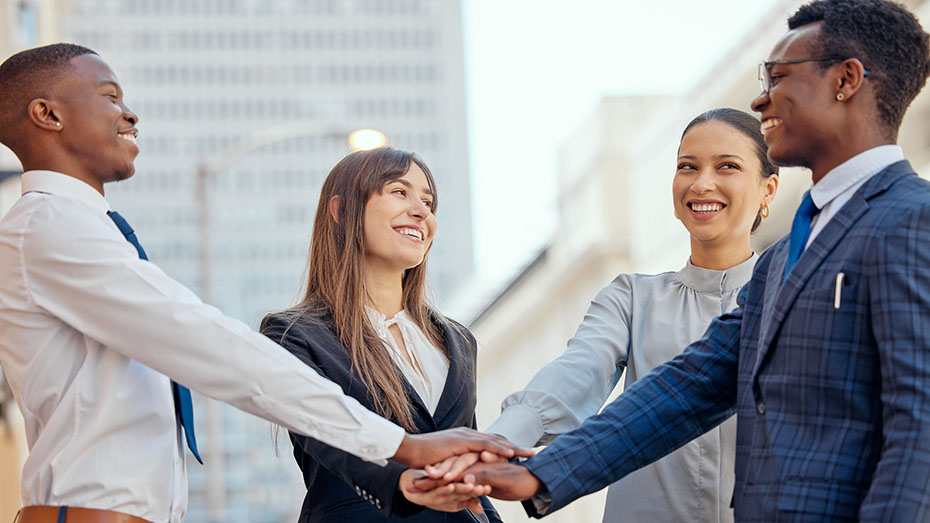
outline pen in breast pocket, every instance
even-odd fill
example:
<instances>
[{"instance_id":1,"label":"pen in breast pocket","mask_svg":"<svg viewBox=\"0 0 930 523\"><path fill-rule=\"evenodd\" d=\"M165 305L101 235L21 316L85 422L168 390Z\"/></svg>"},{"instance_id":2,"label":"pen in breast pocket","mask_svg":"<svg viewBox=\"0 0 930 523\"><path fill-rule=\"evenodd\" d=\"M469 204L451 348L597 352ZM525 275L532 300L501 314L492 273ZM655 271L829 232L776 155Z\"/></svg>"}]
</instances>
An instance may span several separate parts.
<instances>
[{"instance_id":1,"label":"pen in breast pocket","mask_svg":"<svg viewBox=\"0 0 930 523\"><path fill-rule=\"evenodd\" d=\"M834 300L834 309L840 309L842 287L843 281L846 275L842 272L839 272L836 277L836 286Z\"/></svg>"}]
</instances>

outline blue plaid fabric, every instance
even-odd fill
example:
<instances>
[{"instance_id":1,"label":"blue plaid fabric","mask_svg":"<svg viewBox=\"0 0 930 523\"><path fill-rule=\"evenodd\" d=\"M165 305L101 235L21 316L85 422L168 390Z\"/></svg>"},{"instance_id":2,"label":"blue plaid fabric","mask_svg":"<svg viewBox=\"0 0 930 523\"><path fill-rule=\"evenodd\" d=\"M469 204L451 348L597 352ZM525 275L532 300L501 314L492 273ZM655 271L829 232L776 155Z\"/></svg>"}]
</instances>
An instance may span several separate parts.
<instances>
[{"instance_id":1,"label":"blue plaid fabric","mask_svg":"<svg viewBox=\"0 0 930 523\"><path fill-rule=\"evenodd\" d=\"M750 282L743 288L737 309L714 320L703 337L670 362L633 384L625 393L580 428L560 437L525 465L546 485L551 501L547 514L668 453L738 412L735 506L738 522L930 521L930 183L917 177L907 161L895 163L865 183L800 256L786 281L787 237L762 254ZM837 274L842 273L839 307L836 307Z\"/></svg>"}]
</instances>

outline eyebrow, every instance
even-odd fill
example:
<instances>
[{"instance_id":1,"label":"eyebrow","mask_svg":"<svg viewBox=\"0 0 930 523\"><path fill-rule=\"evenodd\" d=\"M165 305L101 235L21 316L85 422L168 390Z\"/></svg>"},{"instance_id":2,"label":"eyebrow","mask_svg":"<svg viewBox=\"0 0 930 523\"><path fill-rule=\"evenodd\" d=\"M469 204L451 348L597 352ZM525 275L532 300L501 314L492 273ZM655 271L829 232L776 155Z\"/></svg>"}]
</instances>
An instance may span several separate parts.
<instances>
[{"instance_id":1,"label":"eyebrow","mask_svg":"<svg viewBox=\"0 0 930 523\"><path fill-rule=\"evenodd\" d=\"M732 154L722 154L714 156L714 159L722 159L735 158L745 162L743 158L738 155ZM682 155L678 158L683 159L695 160L699 159L695 156L691 155Z\"/></svg>"},{"instance_id":2,"label":"eyebrow","mask_svg":"<svg viewBox=\"0 0 930 523\"><path fill-rule=\"evenodd\" d=\"M397 178L387 183L400 183L406 187L410 189L414 189L413 185L408 181L401 178ZM435 196L432 190L428 188L424 193L430 196Z\"/></svg>"},{"instance_id":3,"label":"eyebrow","mask_svg":"<svg viewBox=\"0 0 930 523\"><path fill-rule=\"evenodd\" d=\"M99 81L98 87L111 86L115 88L119 93L123 93L122 92L121 86L115 81L111 80L104 80L100 82Z\"/></svg>"}]
</instances>

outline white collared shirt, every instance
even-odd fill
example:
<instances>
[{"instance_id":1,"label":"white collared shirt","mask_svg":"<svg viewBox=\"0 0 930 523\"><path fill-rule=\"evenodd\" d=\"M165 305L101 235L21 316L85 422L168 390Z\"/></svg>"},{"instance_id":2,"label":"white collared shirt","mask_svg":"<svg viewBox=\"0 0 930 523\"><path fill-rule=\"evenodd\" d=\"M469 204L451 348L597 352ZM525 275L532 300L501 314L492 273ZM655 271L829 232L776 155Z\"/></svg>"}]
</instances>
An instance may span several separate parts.
<instances>
[{"instance_id":1,"label":"white collared shirt","mask_svg":"<svg viewBox=\"0 0 930 523\"><path fill-rule=\"evenodd\" d=\"M393 361L420 397L430 414L434 414L440 400L448 374L449 362L443 353L432 344L417 324L416 325L403 309L390 319L371 307L365 308L372 325L379 336L387 345ZM408 354L414 365L405 357L404 352L388 329L394 323L398 326Z\"/></svg>"},{"instance_id":2,"label":"white collared shirt","mask_svg":"<svg viewBox=\"0 0 930 523\"><path fill-rule=\"evenodd\" d=\"M395 454L404 434L400 428L369 411L278 345L208 305L148 261L143 261L106 213L109 207L103 196L84 182L60 173L33 171L23 174L23 195L0 222L0 360L25 421L29 454L23 470L22 500L25 505L66 505L116 510L157 522L179 522L186 511L187 487L184 454L186 447L179 439L169 377L199 392L376 463ZM200 438L200 451L208 450L212 442Z\"/></svg>"},{"instance_id":3,"label":"white collared shirt","mask_svg":"<svg viewBox=\"0 0 930 523\"><path fill-rule=\"evenodd\" d=\"M829 221L852 197L863 184L886 167L904 159L903 149L896 145L884 145L867 150L853 157L831 170L819 181L811 187L810 192L813 203L820 211L812 220L812 230L807 243L808 247L814 239L824 228Z\"/></svg>"}]
</instances>

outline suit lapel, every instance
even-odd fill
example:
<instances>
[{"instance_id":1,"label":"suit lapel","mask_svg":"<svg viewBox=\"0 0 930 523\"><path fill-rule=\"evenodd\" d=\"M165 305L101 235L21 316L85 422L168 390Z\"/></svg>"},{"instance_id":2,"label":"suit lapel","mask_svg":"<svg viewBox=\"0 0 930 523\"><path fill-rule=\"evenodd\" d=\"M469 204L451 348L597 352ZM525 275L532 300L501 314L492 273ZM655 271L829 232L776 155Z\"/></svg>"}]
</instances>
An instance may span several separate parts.
<instances>
[{"instance_id":1,"label":"suit lapel","mask_svg":"<svg viewBox=\"0 0 930 523\"><path fill-rule=\"evenodd\" d=\"M445 419L453 408L460 405L460 398L465 390L471 373L464 341L464 337L459 335L454 326L437 322L437 326L441 329L449 361L449 369L445 385L438 405L433 417L438 427L445 427Z\"/></svg>"},{"instance_id":2,"label":"suit lapel","mask_svg":"<svg viewBox=\"0 0 930 523\"><path fill-rule=\"evenodd\" d=\"M774 253L778 261L771 264L767 280L767 287L773 290L774 302L763 309L763 323L760 334L760 344L753 371L753 379L757 376L775 337L795 301L807 282L817 271L825 259L861 216L869 210L868 201L884 191L899 178L908 174L913 174L913 170L907 161L900 161L886 168L864 184L854 195L831 219L810 245L802 253L787 279L783 281L784 268L787 261L787 242L780 243L781 252Z\"/></svg>"},{"instance_id":3,"label":"suit lapel","mask_svg":"<svg viewBox=\"0 0 930 523\"><path fill-rule=\"evenodd\" d=\"M406 378L401 374L403 385L414 406L416 424L424 432L442 429L451 426L445 418L451 414L454 407L462 407L459 403L460 398L465 390L470 374L467 353L463 338L455 332L453 327L434 320L434 324L441 330L449 361L449 368L441 396L435 412L431 415L427 407L420 396Z\"/></svg>"}]
</instances>

